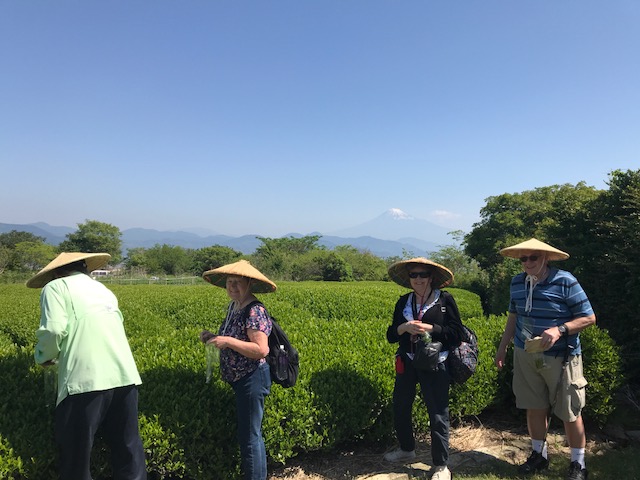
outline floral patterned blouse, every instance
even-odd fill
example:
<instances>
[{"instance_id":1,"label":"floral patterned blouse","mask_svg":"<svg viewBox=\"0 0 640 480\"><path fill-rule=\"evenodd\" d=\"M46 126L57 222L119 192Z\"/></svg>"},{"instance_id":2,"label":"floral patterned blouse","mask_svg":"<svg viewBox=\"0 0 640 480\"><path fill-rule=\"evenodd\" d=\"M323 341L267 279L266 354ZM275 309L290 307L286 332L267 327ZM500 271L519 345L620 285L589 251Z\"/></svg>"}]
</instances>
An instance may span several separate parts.
<instances>
[{"instance_id":1,"label":"floral patterned blouse","mask_svg":"<svg viewBox=\"0 0 640 480\"><path fill-rule=\"evenodd\" d=\"M243 341L250 341L247 333L247 329L252 329L264 332L268 337L271 332L272 324L269 315L263 304L257 304L250 308L248 317L243 318L245 309L233 311L230 307L226 319L221 326L219 330L219 335L223 335L230 336ZM249 358L241 354L230 348L225 348L220 351L220 362L221 376L223 380L229 383L233 383L256 370L260 364L266 362L265 358L257 360Z\"/></svg>"}]
</instances>

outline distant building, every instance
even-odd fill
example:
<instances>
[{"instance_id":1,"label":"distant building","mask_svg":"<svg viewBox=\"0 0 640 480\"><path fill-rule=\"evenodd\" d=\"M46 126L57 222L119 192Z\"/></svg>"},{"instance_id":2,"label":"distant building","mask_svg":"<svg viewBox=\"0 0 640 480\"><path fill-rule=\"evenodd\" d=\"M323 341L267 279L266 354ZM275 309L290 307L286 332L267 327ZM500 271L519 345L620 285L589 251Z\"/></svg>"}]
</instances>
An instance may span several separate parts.
<instances>
[{"instance_id":1,"label":"distant building","mask_svg":"<svg viewBox=\"0 0 640 480\"><path fill-rule=\"evenodd\" d=\"M94 270L89 274L93 277L102 277L107 276L111 274L111 271L107 270Z\"/></svg>"}]
</instances>

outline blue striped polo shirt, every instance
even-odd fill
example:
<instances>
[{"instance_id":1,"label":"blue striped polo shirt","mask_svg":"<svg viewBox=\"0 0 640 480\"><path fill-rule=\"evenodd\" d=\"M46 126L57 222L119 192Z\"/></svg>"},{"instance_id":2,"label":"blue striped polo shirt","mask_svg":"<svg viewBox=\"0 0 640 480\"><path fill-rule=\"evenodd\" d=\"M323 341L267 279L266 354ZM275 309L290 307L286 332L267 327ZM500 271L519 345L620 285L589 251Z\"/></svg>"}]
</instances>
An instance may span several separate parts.
<instances>
[{"instance_id":1,"label":"blue striped polo shirt","mask_svg":"<svg viewBox=\"0 0 640 480\"><path fill-rule=\"evenodd\" d=\"M591 305L584 291L578 281L571 273L555 268L550 268L548 278L534 286L531 312L525 312L526 300L529 286L525 286L526 275L524 272L513 277L510 288L510 299L509 312L517 314L516 329L514 343L516 347L524 348L525 339L531 338L541 335L543 331L551 327L558 326L578 317L588 316L594 313ZM568 341L569 345L573 347L571 353L576 355L581 353L579 334L573 334L566 339L561 339L550 349L544 354L557 356L564 353Z\"/></svg>"}]
</instances>

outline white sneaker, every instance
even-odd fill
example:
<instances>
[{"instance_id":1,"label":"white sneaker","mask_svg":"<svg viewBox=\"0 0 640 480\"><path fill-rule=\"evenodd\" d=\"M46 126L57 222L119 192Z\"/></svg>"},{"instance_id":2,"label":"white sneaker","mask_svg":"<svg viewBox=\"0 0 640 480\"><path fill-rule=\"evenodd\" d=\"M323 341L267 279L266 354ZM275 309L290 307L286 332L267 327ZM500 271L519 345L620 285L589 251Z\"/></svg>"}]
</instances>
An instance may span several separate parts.
<instances>
[{"instance_id":1,"label":"white sneaker","mask_svg":"<svg viewBox=\"0 0 640 480\"><path fill-rule=\"evenodd\" d=\"M450 471L447 466L438 466L434 468L434 472L431 478L431 480L451 480L452 476Z\"/></svg>"},{"instance_id":2,"label":"white sneaker","mask_svg":"<svg viewBox=\"0 0 640 480\"><path fill-rule=\"evenodd\" d=\"M383 458L389 462L402 462L411 460L416 458L415 450L409 451L404 451L399 447L385 454Z\"/></svg>"}]
</instances>

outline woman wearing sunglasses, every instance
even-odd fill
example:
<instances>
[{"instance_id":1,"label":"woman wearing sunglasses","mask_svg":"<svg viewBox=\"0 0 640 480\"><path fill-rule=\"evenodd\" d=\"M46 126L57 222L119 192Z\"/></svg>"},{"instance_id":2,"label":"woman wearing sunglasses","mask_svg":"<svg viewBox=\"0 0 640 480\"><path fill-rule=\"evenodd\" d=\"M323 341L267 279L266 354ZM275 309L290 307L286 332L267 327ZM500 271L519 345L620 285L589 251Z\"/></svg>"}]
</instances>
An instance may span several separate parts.
<instances>
[{"instance_id":1,"label":"woman wearing sunglasses","mask_svg":"<svg viewBox=\"0 0 640 480\"><path fill-rule=\"evenodd\" d=\"M571 449L571 459L566 480L587 480L587 472L584 459L586 439L581 412L585 405L585 387L587 383L583 375L579 332L596 322L595 314L585 293L572 273L549 266L548 261L568 259L568 254L536 239L532 239L501 250L502 256L520 259L523 271L511 280L509 313L503 336L495 357L495 365L500 369L504 366L507 349L513 339L514 343L513 391L516 398L516 406L527 411L527 424L532 443L532 452L527 461L519 467L519 474L531 474L548 468L546 437L550 420L549 415L554 414L563 421L567 441Z\"/></svg>"},{"instance_id":2,"label":"woman wearing sunglasses","mask_svg":"<svg viewBox=\"0 0 640 480\"><path fill-rule=\"evenodd\" d=\"M399 344L395 359L396 374L393 397L394 425L399 447L385 454L384 459L391 462L406 462L415 458L415 443L411 414L418 383L430 418L431 442L431 452L434 465L433 480L449 480L452 474L448 468L449 452L449 395L450 379L446 361L449 349L459 345L464 334L457 305L451 294L440 289L453 281L453 274L448 268L427 259L419 257L395 263L389 267L389 278L412 291L401 296L395 306L392 323L387 330L388 342ZM417 350L423 341L429 341L438 346L439 352L435 349L436 358L431 367L424 369L414 365Z\"/></svg>"}]
</instances>

